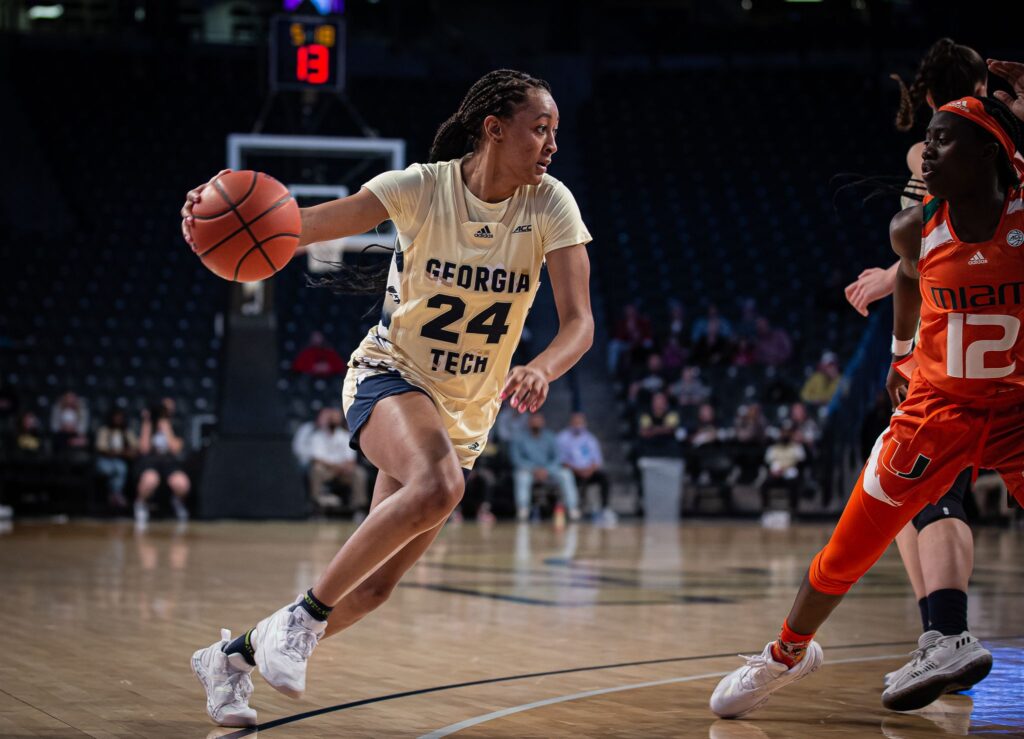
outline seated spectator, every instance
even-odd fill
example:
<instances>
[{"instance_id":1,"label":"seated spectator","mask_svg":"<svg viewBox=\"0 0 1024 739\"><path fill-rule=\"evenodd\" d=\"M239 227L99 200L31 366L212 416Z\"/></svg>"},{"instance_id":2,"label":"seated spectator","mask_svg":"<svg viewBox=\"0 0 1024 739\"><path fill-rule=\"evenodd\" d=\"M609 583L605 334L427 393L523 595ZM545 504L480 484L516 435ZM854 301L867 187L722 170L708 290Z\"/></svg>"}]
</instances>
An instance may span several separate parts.
<instances>
[{"instance_id":1,"label":"seated spectator","mask_svg":"<svg viewBox=\"0 0 1024 739\"><path fill-rule=\"evenodd\" d=\"M579 491L583 491L590 485L598 485L601 501L600 520L611 525L617 521L617 516L610 504L610 486L608 477L604 469L604 460L598 440L587 428L585 415L581 412L572 413L569 426L558 434L557 440L561 464L571 471Z\"/></svg>"},{"instance_id":2,"label":"seated spectator","mask_svg":"<svg viewBox=\"0 0 1024 739\"><path fill-rule=\"evenodd\" d=\"M628 393L629 401L634 402L644 402L646 398L655 393L662 391L666 383L661 356L655 352L647 357L646 371L643 375L630 384Z\"/></svg>"},{"instance_id":3,"label":"seated spectator","mask_svg":"<svg viewBox=\"0 0 1024 739\"><path fill-rule=\"evenodd\" d=\"M661 353L663 368L666 373L670 375L680 371L688 356L688 351L680 342L680 338L676 335L670 335L667 339Z\"/></svg>"},{"instance_id":4,"label":"seated spectator","mask_svg":"<svg viewBox=\"0 0 1024 739\"><path fill-rule=\"evenodd\" d=\"M714 407L708 403L702 403L698 409L697 421L688 432L687 439L691 447L696 448L719 441L721 435L721 431L716 422L716 415Z\"/></svg>"},{"instance_id":5,"label":"seated spectator","mask_svg":"<svg viewBox=\"0 0 1024 739\"><path fill-rule=\"evenodd\" d=\"M648 408L640 415L638 425L639 442L637 454L641 457L680 457L680 447L676 436L680 426L680 419L678 413L671 409L668 397L665 393L659 392L652 395Z\"/></svg>"},{"instance_id":6,"label":"seated spectator","mask_svg":"<svg viewBox=\"0 0 1024 739\"><path fill-rule=\"evenodd\" d=\"M706 336L711 325L714 324L717 328L717 333L726 339L732 339L733 335L732 327L728 320L721 316L717 305L713 304L709 304L705 316L695 321L691 333L691 344L696 345L698 341Z\"/></svg>"},{"instance_id":7,"label":"seated spectator","mask_svg":"<svg viewBox=\"0 0 1024 739\"><path fill-rule=\"evenodd\" d=\"M839 386L841 379L837 357L833 352L828 351L823 354L816 371L809 376L800 393L801 400L810 405L819 406L828 404L831 400Z\"/></svg>"},{"instance_id":8,"label":"seated spectator","mask_svg":"<svg viewBox=\"0 0 1024 739\"><path fill-rule=\"evenodd\" d=\"M700 337L694 343L692 349L692 363L702 366L722 365L730 363L735 349L733 343L722 330L723 324L719 318L708 318Z\"/></svg>"},{"instance_id":9,"label":"seated spectator","mask_svg":"<svg viewBox=\"0 0 1024 739\"><path fill-rule=\"evenodd\" d=\"M734 424L734 437L737 442L751 444L764 444L767 434L767 423L759 403L751 403L738 409Z\"/></svg>"},{"instance_id":10,"label":"seated spectator","mask_svg":"<svg viewBox=\"0 0 1024 739\"><path fill-rule=\"evenodd\" d=\"M754 351L754 359L757 363L769 366L779 366L785 364L790 358L792 351L792 343L788 333L781 328L773 327L765 317L758 317L755 322Z\"/></svg>"},{"instance_id":11,"label":"seated spectator","mask_svg":"<svg viewBox=\"0 0 1024 739\"><path fill-rule=\"evenodd\" d=\"M46 451L45 438L39 418L32 411L25 411L19 416L15 431L14 446L17 451L23 455L28 456L43 455Z\"/></svg>"},{"instance_id":12,"label":"seated spectator","mask_svg":"<svg viewBox=\"0 0 1024 739\"><path fill-rule=\"evenodd\" d=\"M669 308L667 332L669 338L675 338L681 346L686 343L685 326L685 309L681 301L672 298L668 303Z\"/></svg>"},{"instance_id":13,"label":"seated spectator","mask_svg":"<svg viewBox=\"0 0 1024 739\"><path fill-rule=\"evenodd\" d=\"M336 408L324 408L319 414L316 429L310 438L309 490L310 498L320 510L339 507L342 503L339 497L324 488L330 483L342 483L350 489L350 507L356 517L362 516L369 505L367 490L367 474L365 469L359 465L356 453L350 446L350 434L345 427L342 412Z\"/></svg>"},{"instance_id":14,"label":"seated spectator","mask_svg":"<svg viewBox=\"0 0 1024 739\"><path fill-rule=\"evenodd\" d=\"M757 323L760 317L757 311L756 301L752 298L745 298L740 301L741 309L740 318L737 324L735 332L735 337L739 340L746 339L751 341L756 337L757 331Z\"/></svg>"},{"instance_id":15,"label":"seated spectator","mask_svg":"<svg viewBox=\"0 0 1024 739\"><path fill-rule=\"evenodd\" d=\"M809 454L813 453L821 436L821 429L816 420L809 415L805 404L797 402L792 404L789 413L789 419L793 428L793 437L795 441L803 445Z\"/></svg>"},{"instance_id":16,"label":"seated spectator","mask_svg":"<svg viewBox=\"0 0 1024 739\"><path fill-rule=\"evenodd\" d=\"M184 442L175 426L176 405L171 398L165 398L151 410L143 410L139 440L139 460L137 464L139 475L134 511L135 520L138 525L145 525L149 517L149 500L163 482L170 488L172 495L171 500L177 520L185 522L189 516L185 501L191 489L191 482L182 465L185 448Z\"/></svg>"},{"instance_id":17,"label":"seated spectator","mask_svg":"<svg viewBox=\"0 0 1024 739\"><path fill-rule=\"evenodd\" d=\"M610 374L617 375L624 367L623 357L627 358L630 364L641 354L649 350L653 345L653 334L650 321L647 317L641 314L638 307L635 303L628 303L623 310L623 317L617 321L613 329L611 338L608 343L608 370Z\"/></svg>"},{"instance_id":18,"label":"seated spectator","mask_svg":"<svg viewBox=\"0 0 1024 739\"><path fill-rule=\"evenodd\" d=\"M127 501L124 495L129 469L129 462L137 456L139 445L138 438L128 426L125 412L119 408L110 412L106 423L97 430L95 446L97 471L107 480L109 504L115 508L127 508Z\"/></svg>"},{"instance_id":19,"label":"seated spectator","mask_svg":"<svg viewBox=\"0 0 1024 739\"><path fill-rule=\"evenodd\" d=\"M514 490L518 521L526 521L529 517L533 483L552 482L558 486L571 520L578 520L580 516L577 487L572 472L560 464L556 436L550 431L545 429L545 419L541 413L530 414L527 429L515 435L510 446L510 456L514 471Z\"/></svg>"},{"instance_id":20,"label":"seated spectator","mask_svg":"<svg viewBox=\"0 0 1024 739\"><path fill-rule=\"evenodd\" d=\"M764 510L768 510L769 490L782 488L789 493L790 512L796 513L801 488L800 473L800 465L807 459L803 445L795 440L793 426L787 422L780 432L780 437L768 447L765 456L765 463L768 469L767 476L761 485L762 506Z\"/></svg>"},{"instance_id":21,"label":"seated spectator","mask_svg":"<svg viewBox=\"0 0 1024 739\"><path fill-rule=\"evenodd\" d=\"M312 436L317 429L326 429L329 415L329 408L323 408L318 414L316 419L304 422L296 430L292 439L292 451L304 472L308 470L312 457Z\"/></svg>"},{"instance_id":22,"label":"seated spectator","mask_svg":"<svg viewBox=\"0 0 1024 739\"><path fill-rule=\"evenodd\" d=\"M50 430L55 434L69 434L79 437L85 437L89 432L89 410L86 406L85 401L70 390L58 398L50 411Z\"/></svg>"},{"instance_id":23,"label":"seated spectator","mask_svg":"<svg viewBox=\"0 0 1024 739\"><path fill-rule=\"evenodd\" d=\"M752 341L744 336L736 340L734 352L732 358L732 365L739 367L746 367L754 365L756 362L755 347Z\"/></svg>"},{"instance_id":24,"label":"seated spectator","mask_svg":"<svg viewBox=\"0 0 1024 739\"><path fill-rule=\"evenodd\" d=\"M292 371L317 377L330 377L344 374L346 370L346 363L337 352L326 343L324 335L318 331L311 332L308 346L299 352L292 364Z\"/></svg>"},{"instance_id":25,"label":"seated spectator","mask_svg":"<svg viewBox=\"0 0 1024 739\"><path fill-rule=\"evenodd\" d=\"M680 407L697 406L707 402L711 395L711 389L703 383L700 377L700 368L695 366L688 366L683 368L679 380L669 387L668 392Z\"/></svg>"}]
</instances>

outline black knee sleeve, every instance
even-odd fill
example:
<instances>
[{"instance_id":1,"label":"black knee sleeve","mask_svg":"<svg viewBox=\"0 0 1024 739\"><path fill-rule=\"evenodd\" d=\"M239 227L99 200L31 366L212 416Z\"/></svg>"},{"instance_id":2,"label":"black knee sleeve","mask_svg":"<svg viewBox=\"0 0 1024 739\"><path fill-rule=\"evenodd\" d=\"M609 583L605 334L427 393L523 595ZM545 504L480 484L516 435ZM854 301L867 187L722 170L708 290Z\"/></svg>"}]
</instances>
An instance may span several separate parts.
<instances>
[{"instance_id":1,"label":"black knee sleeve","mask_svg":"<svg viewBox=\"0 0 1024 739\"><path fill-rule=\"evenodd\" d=\"M934 504L930 504L921 510L912 520L915 529L919 532L927 526L938 521L954 518L966 522L967 518L964 507L964 498L970 483L971 475L971 470L967 469L959 476L949 491Z\"/></svg>"}]
</instances>

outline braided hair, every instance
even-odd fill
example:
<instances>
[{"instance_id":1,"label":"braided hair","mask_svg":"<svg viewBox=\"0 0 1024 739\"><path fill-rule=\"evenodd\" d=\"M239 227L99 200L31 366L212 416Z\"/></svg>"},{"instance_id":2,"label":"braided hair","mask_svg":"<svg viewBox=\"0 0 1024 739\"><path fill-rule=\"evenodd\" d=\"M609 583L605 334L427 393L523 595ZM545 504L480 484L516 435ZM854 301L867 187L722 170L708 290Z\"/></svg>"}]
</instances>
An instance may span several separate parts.
<instances>
[{"instance_id":1,"label":"braided hair","mask_svg":"<svg viewBox=\"0 0 1024 739\"><path fill-rule=\"evenodd\" d=\"M936 108L955 99L975 94L978 85L987 80L987 65L980 55L971 47L957 44L950 38L941 38L930 47L921 61L909 88L898 74L889 75L898 83L900 90L900 103L895 122L896 128L901 131L908 131L913 127L915 114L930 92Z\"/></svg>"},{"instance_id":2,"label":"braided hair","mask_svg":"<svg viewBox=\"0 0 1024 739\"><path fill-rule=\"evenodd\" d=\"M550 85L545 81L515 70L501 69L489 72L472 85L455 113L441 124L435 136L428 158L430 162L445 161L461 157L476 148L484 119L490 115L506 118L512 116L517 108L526 98L531 89L540 89L550 92ZM339 262L325 262L334 270L326 277L314 278L307 275L307 287L328 288L339 295L382 295L386 288L391 263L362 265ZM376 248L394 251L389 247L372 243L362 251ZM372 306L367 315L373 311Z\"/></svg>"},{"instance_id":3,"label":"braided hair","mask_svg":"<svg viewBox=\"0 0 1024 739\"><path fill-rule=\"evenodd\" d=\"M479 140L484 119L491 114L501 118L510 117L525 99L531 89L539 89L550 92L550 85L545 81L516 70L500 69L487 73L471 86L455 113L440 125L434 138L428 158L430 162L445 161L461 157L474 150Z\"/></svg>"}]
</instances>

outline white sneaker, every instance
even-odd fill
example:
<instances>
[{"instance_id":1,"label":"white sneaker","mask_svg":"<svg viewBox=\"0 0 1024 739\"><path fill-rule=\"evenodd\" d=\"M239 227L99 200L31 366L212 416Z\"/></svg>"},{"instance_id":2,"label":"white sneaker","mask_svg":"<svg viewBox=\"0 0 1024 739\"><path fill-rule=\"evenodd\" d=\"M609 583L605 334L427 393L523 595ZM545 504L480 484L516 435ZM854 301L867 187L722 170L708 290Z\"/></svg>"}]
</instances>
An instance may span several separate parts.
<instances>
[{"instance_id":1,"label":"white sneaker","mask_svg":"<svg viewBox=\"0 0 1024 739\"><path fill-rule=\"evenodd\" d=\"M912 668L898 673L882 694L882 703L888 710L907 711L921 708L931 703L945 693L976 684L987 676L992 666L992 655L967 630L958 635L944 636L936 631L928 631L919 638L919 644L925 651Z\"/></svg>"},{"instance_id":2,"label":"white sneaker","mask_svg":"<svg viewBox=\"0 0 1024 739\"><path fill-rule=\"evenodd\" d=\"M738 718L750 713L765 704L772 693L811 674L819 668L823 661L823 652L819 644L812 640L809 644L803 659L791 668L774 660L771 653L772 641L768 644L760 655L752 656L739 655L747 661L745 665L735 670L720 681L710 700L710 709L721 718Z\"/></svg>"},{"instance_id":3,"label":"white sneaker","mask_svg":"<svg viewBox=\"0 0 1024 739\"><path fill-rule=\"evenodd\" d=\"M253 668L247 665L243 668L237 664L240 660L232 660L222 650L231 640L230 630L222 629L220 641L192 654L191 669L207 692L207 711L212 720L221 726L234 727L254 726L257 722L257 713L247 705L254 689L250 674Z\"/></svg>"},{"instance_id":4,"label":"white sneaker","mask_svg":"<svg viewBox=\"0 0 1024 739\"><path fill-rule=\"evenodd\" d=\"M608 526L615 526L618 522L618 514L610 507L604 509L601 514L601 524Z\"/></svg>"},{"instance_id":5,"label":"white sneaker","mask_svg":"<svg viewBox=\"0 0 1024 739\"><path fill-rule=\"evenodd\" d=\"M172 506L174 510L176 518L179 523L187 522L189 519L189 513L185 504L177 497L172 497Z\"/></svg>"},{"instance_id":6,"label":"white sneaker","mask_svg":"<svg viewBox=\"0 0 1024 739\"><path fill-rule=\"evenodd\" d=\"M134 518L136 525L143 526L147 524L149 519L149 512L148 505L138 500L134 505Z\"/></svg>"},{"instance_id":7,"label":"white sneaker","mask_svg":"<svg viewBox=\"0 0 1024 739\"><path fill-rule=\"evenodd\" d=\"M326 629L326 622L315 619L304 609L297 606L304 596L300 595L294 604L289 604L258 623L253 632L252 639L255 649L255 660L262 676L278 691L293 698L300 698L305 690L307 662L316 645Z\"/></svg>"},{"instance_id":8,"label":"white sneaker","mask_svg":"<svg viewBox=\"0 0 1024 739\"><path fill-rule=\"evenodd\" d=\"M885 674L883 678L883 683L886 688L902 678L904 674L915 669L920 661L928 651L934 646L941 634L940 632L934 631L929 631L924 633L919 637L918 644L918 648L911 653L911 659L901 667L896 670Z\"/></svg>"},{"instance_id":9,"label":"white sneaker","mask_svg":"<svg viewBox=\"0 0 1024 739\"><path fill-rule=\"evenodd\" d=\"M522 522L526 522L529 518L530 512L529 508L525 507L521 507L517 509L517 521Z\"/></svg>"}]
</instances>

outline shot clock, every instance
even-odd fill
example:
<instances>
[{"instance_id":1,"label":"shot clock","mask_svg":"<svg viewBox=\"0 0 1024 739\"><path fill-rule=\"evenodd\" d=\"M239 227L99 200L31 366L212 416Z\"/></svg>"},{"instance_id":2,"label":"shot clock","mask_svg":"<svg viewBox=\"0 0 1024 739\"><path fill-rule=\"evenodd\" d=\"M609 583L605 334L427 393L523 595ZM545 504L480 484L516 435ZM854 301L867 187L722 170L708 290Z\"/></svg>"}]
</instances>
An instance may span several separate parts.
<instances>
[{"instance_id":1,"label":"shot clock","mask_svg":"<svg viewBox=\"0 0 1024 739\"><path fill-rule=\"evenodd\" d=\"M338 92L344 88L344 55L345 27L343 18L306 16L275 16L272 21L270 40L270 82L273 90L318 90Z\"/></svg>"}]
</instances>

